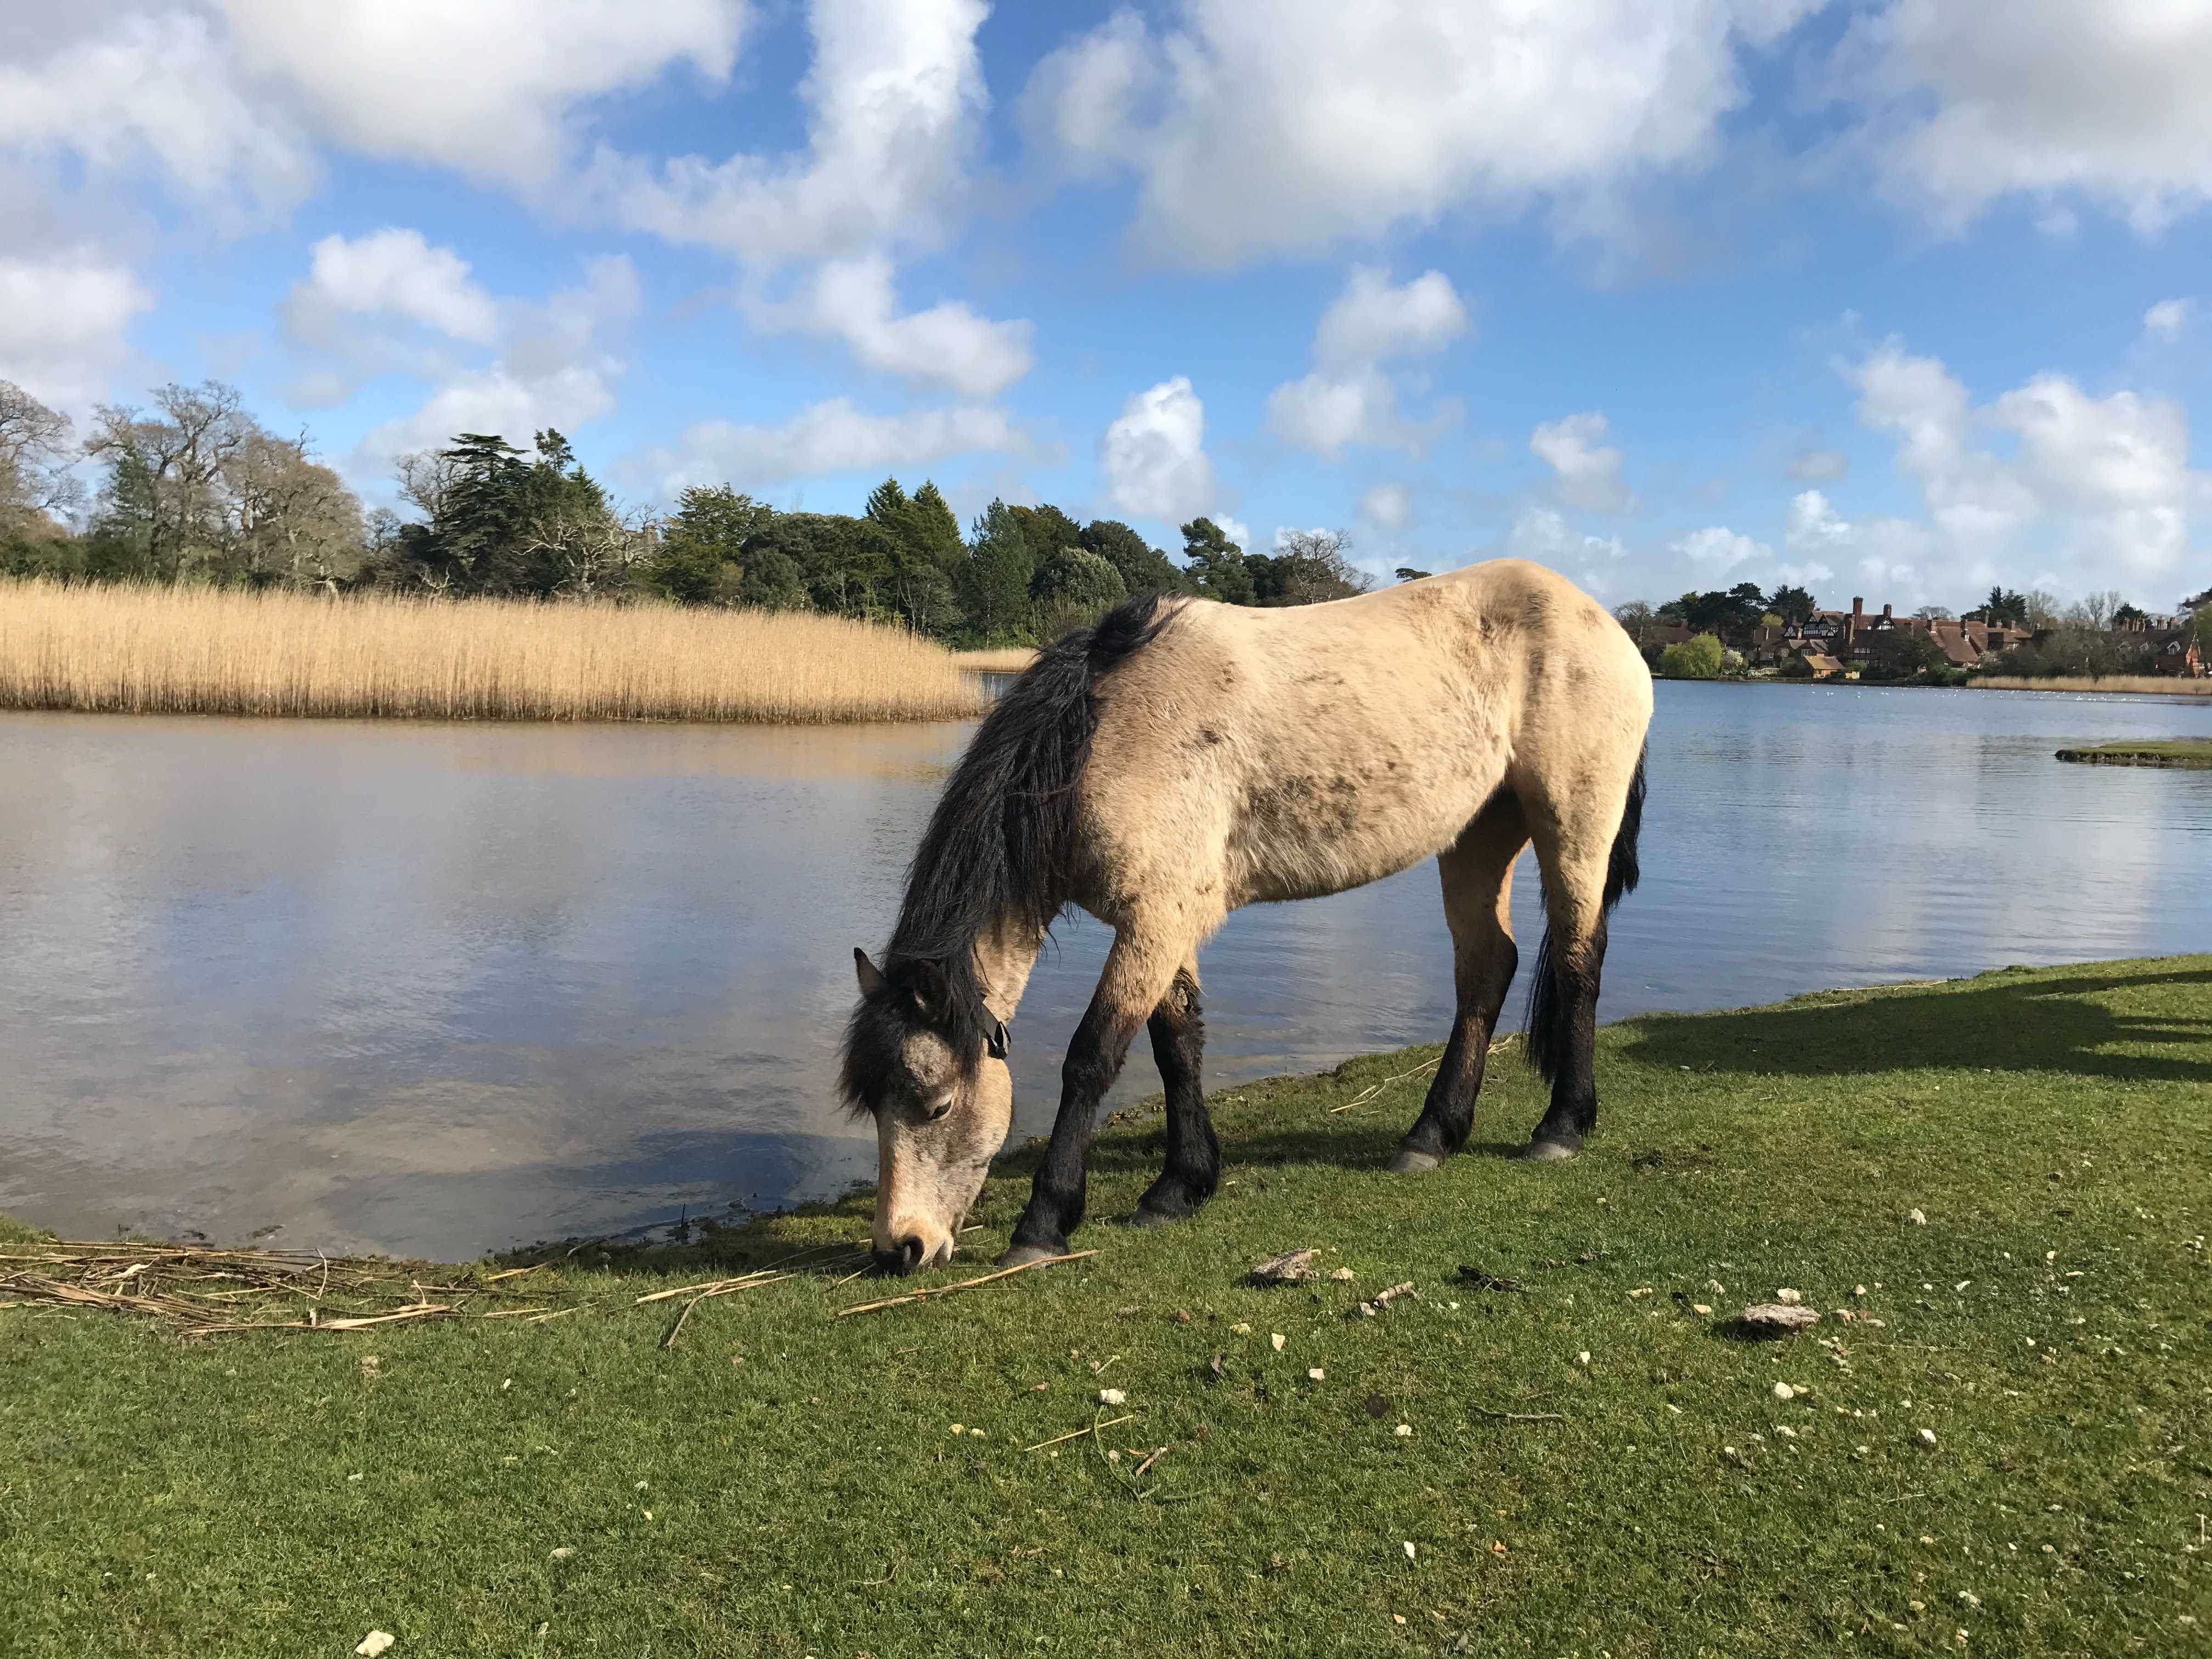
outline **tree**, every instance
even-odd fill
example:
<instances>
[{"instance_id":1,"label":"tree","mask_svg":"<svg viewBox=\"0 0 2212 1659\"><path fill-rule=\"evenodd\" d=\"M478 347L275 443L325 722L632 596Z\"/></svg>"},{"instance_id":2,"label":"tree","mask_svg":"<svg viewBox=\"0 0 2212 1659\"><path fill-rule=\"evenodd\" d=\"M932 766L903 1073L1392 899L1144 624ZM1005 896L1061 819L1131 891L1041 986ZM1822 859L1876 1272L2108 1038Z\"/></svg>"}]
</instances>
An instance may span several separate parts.
<instances>
[{"instance_id":1,"label":"tree","mask_svg":"<svg viewBox=\"0 0 2212 1659\"><path fill-rule=\"evenodd\" d=\"M2056 626L2061 618L2057 599L2045 589L2031 590L2021 601L2020 623L2031 630L2039 631Z\"/></svg>"},{"instance_id":2,"label":"tree","mask_svg":"<svg viewBox=\"0 0 2212 1659\"><path fill-rule=\"evenodd\" d=\"M1869 666L1878 666L1885 670L1888 678L1905 678L1948 666L1948 659L1929 635L1906 630L1893 636L1885 651L1874 658Z\"/></svg>"},{"instance_id":3,"label":"tree","mask_svg":"<svg viewBox=\"0 0 2212 1659\"><path fill-rule=\"evenodd\" d=\"M1653 634L1661 624L1656 613L1648 601L1631 600L1616 606L1613 614L1633 642L1641 647L1649 643Z\"/></svg>"},{"instance_id":4,"label":"tree","mask_svg":"<svg viewBox=\"0 0 2212 1659\"><path fill-rule=\"evenodd\" d=\"M1725 657L1724 647L1716 635L1700 633L1687 641L1668 644L1661 654L1661 672L1666 678L1682 679L1712 679L1720 677Z\"/></svg>"},{"instance_id":5,"label":"tree","mask_svg":"<svg viewBox=\"0 0 2212 1659\"><path fill-rule=\"evenodd\" d=\"M1407 566L1395 567L1393 574L1400 583L1428 579L1433 573Z\"/></svg>"},{"instance_id":6,"label":"tree","mask_svg":"<svg viewBox=\"0 0 2212 1659\"><path fill-rule=\"evenodd\" d=\"M1066 514L1048 503L1033 507L1014 507L1008 508L1019 526L1030 553L1031 576L1062 549L1081 546L1080 530Z\"/></svg>"},{"instance_id":7,"label":"tree","mask_svg":"<svg viewBox=\"0 0 2212 1659\"><path fill-rule=\"evenodd\" d=\"M744 551L747 541L767 527L775 516L772 509L726 485L694 486L679 493L677 511L663 527L658 549L644 575L648 586L668 598L684 604L738 604L746 569Z\"/></svg>"},{"instance_id":8,"label":"tree","mask_svg":"<svg viewBox=\"0 0 2212 1659\"><path fill-rule=\"evenodd\" d=\"M1343 532L1333 531L1293 531L1280 533L1273 556L1246 555L1245 562L1253 580L1253 602L1265 605L1292 605L1323 602L1367 591L1369 578L1351 565L1346 555L1350 544Z\"/></svg>"},{"instance_id":9,"label":"tree","mask_svg":"<svg viewBox=\"0 0 2212 1659\"><path fill-rule=\"evenodd\" d=\"M2124 596L2115 589L2089 592L2066 611L2062 620L2096 631L2108 631L2124 604Z\"/></svg>"},{"instance_id":10,"label":"tree","mask_svg":"<svg viewBox=\"0 0 2212 1659\"><path fill-rule=\"evenodd\" d=\"M337 589L359 574L366 555L366 526L360 501L332 470L313 460L307 436L284 440L256 429L247 436L227 464L225 479L234 520L240 574L251 583Z\"/></svg>"},{"instance_id":11,"label":"tree","mask_svg":"<svg viewBox=\"0 0 2212 1659\"><path fill-rule=\"evenodd\" d=\"M1915 617L1923 621L1953 620L1955 613L1947 607L1938 605L1923 605L1912 612Z\"/></svg>"},{"instance_id":12,"label":"tree","mask_svg":"<svg viewBox=\"0 0 2212 1659\"><path fill-rule=\"evenodd\" d=\"M1174 593L1186 590L1186 574L1162 551L1150 545L1135 530L1121 521L1094 520L1082 531L1080 544L1085 550L1105 558L1116 570L1127 593L1151 592Z\"/></svg>"},{"instance_id":13,"label":"tree","mask_svg":"<svg viewBox=\"0 0 2212 1659\"><path fill-rule=\"evenodd\" d=\"M155 414L149 416L128 405L100 405L86 455L108 463L110 496L120 491L131 498L128 507L143 523L146 562L153 574L170 580L192 568L221 563L233 549L224 473L242 446L260 429L245 415L237 389L211 380L194 388L171 382L155 394Z\"/></svg>"},{"instance_id":14,"label":"tree","mask_svg":"<svg viewBox=\"0 0 2212 1659\"><path fill-rule=\"evenodd\" d=\"M1747 643L1766 609L1766 599L1756 584L1746 581L1729 590L1686 594L1659 613L1665 618L1668 610L1676 612L1674 619L1698 632L1714 632L1725 642Z\"/></svg>"},{"instance_id":15,"label":"tree","mask_svg":"<svg viewBox=\"0 0 2212 1659\"><path fill-rule=\"evenodd\" d=\"M2026 624L2028 604L2027 597L2016 591L2006 589L2000 586L1993 586L1974 619L1980 620L1991 626L2020 626Z\"/></svg>"},{"instance_id":16,"label":"tree","mask_svg":"<svg viewBox=\"0 0 2212 1659\"><path fill-rule=\"evenodd\" d=\"M1785 623L1801 624L1811 620L1818 610L1817 602L1810 591L1802 586L1783 585L1776 587L1764 600L1764 610L1772 612Z\"/></svg>"},{"instance_id":17,"label":"tree","mask_svg":"<svg viewBox=\"0 0 2212 1659\"><path fill-rule=\"evenodd\" d=\"M1055 637L1070 628L1085 624L1127 596L1120 572L1103 556L1076 547L1061 550L1037 572L1030 585L1041 637Z\"/></svg>"},{"instance_id":18,"label":"tree","mask_svg":"<svg viewBox=\"0 0 2212 1659\"><path fill-rule=\"evenodd\" d=\"M14 383L0 379L0 537L29 534L49 535L55 530L54 515L75 511L82 503L84 487L70 469L75 455L72 422L67 415L51 410Z\"/></svg>"},{"instance_id":19,"label":"tree","mask_svg":"<svg viewBox=\"0 0 2212 1659\"><path fill-rule=\"evenodd\" d=\"M1198 593L1229 604L1249 605L1254 602L1254 580L1242 551L1212 520L1201 517L1182 526L1186 565Z\"/></svg>"},{"instance_id":20,"label":"tree","mask_svg":"<svg viewBox=\"0 0 2212 1659\"><path fill-rule=\"evenodd\" d=\"M971 635L981 644L1015 641L1026 631L1030 607L1029 586L1034 569L1020 521L1003 501L995 500L975 522L968 550L954 585Z\"/></svg>"}]
</instances>

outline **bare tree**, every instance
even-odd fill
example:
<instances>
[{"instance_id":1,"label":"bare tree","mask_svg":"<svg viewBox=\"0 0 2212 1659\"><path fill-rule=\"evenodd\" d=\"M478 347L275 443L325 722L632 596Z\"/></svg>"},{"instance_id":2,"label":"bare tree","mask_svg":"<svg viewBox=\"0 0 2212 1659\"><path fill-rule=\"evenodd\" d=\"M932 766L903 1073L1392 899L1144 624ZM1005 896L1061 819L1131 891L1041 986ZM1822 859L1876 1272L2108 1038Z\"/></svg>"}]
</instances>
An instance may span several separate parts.
<instances>
[{"instance_id":1,"label":"bare tree","mask_svg":"<svg viewBox=\"0 0 2212 1659\"><path fill-rule=\"evenodd\" d=\"M623 515L612 511L560 510L535 520L526 532L520 547L526 554L549 554L563 573L557 591L581 599L597 598L626 586L634 568L649 555L658 529L649 514Z\"/></svg>"},{"instance_id":2,"label":"bare tree","mask_svg":"<svg viewBox=\"0 0 2212 1659\"><path fill-rule=\"evenodd\" d=\"M234 387L211 380L192 388L172 383L154 394L157 415L149 418L131 406L99 405L96 428L85 450L87 456L107 460L114 470L110 494L121 486L144 489L152 567L166 576L228 551L232 525L227 508L225 474L244 445L258 432Z\"/></svg>"},{"instance_id":3,"label":"bare tree","mask_svg":"<svg viewBox=\"0 0 2212 1659\"><path fill-rule=\"evenodd\" d=\"M439 520L457 474L457 463L447 453L434 449L403 453L396 462L399 495L428 521Z\"/></svg>"},{"instance_id":4,"label":"bare tree","mask_svg":"<svg viewBox=\"0 0 2212 1659\"><path fill-rule=\"evenodd\" d=\"M1351 544L1348 536L1335 530L1295 530L1279 532L1273 563L1280 593L1276 602L1292 605L1316 603L1367 591L1370 577L1352 565L1347 556Z\"/></svg>"},{"instance_id":5,"label":"bare tree","mask_svg":"<svg viewBox=\"0 0 2212 1659\"><path fill-rule=\"evenodd\" d=\"M1925 605L1917 608L1913 614L1916 618L1923 621L1948 620L1954 619L1955 614L1950 608L1938 605Z\"/></svg>"},{"instance_id":6,"label":"bare tree","mask_svg":"<svg viewBox=\"0 0 2212 1659\"><path fill-rule=\"evenodd\" d=\"M2024 597L2023 613L2026 624L2031 630L2039 631L2055 626L2061 619L2057 600L2048 591L2039 588L2031 591Z\"/></svg>"},{"instance_id":7,"label":"bare tree","mask_svg":"<svg viewBox=\"0 0 2212 1659\"><path fill-rule=\"evenodd\" d=\"M48 408L15 383L0 379L0 533L50 527L56 514L75 511L84 497L82 483L70 469L76 457L72 422L68 416Z\"/></svg>"},{"instance_id":8,"label":"bare tree","mask_svg":"<svg viewBox=\"0 0 2212 1659\"><path fill-rule=\"evenodd\" d=\"M332 589L359 568L364 550L364 523L361 502L332 470L313 460L306 434L290 441L258 431L248 435L229 460L224 474L242 567L247 575L298 586L319 586Z\"/></svg>"},{"instance_id":9,"label":"bare tree","mask_svg":"<svg viewBox=\"0 0 2212 1659\"><path fill-rule=\"evenodd\" d=\"M2124 601L2124 597L2117 589L2089 592L2067 610L2064 619L2069 623L2097 631L2110 629Z\"/></svg>"}]
</instances>

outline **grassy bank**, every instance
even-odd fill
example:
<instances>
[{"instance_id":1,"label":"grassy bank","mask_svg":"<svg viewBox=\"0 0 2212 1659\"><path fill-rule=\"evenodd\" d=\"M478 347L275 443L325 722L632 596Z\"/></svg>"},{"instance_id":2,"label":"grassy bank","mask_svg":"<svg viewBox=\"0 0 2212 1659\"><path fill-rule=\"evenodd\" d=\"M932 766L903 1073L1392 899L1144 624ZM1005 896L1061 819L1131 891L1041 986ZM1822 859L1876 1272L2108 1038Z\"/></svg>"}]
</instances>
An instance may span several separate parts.
<instances>
[{"instance_id":1,"label":"grassy bank","mask_svg":"<svg viewBox=\"0 0 2212 1659\"><path fill-rule=\"evenodd\" d=\"M2199 769L2212 768L2212 739L2130 740L2081 748L2063 749L2055 752L2058 760L2085 763Z\"/></svg>"},{"instance_id":2,"label":"grassy bank","mask_svg":"<svg viewBox=\"0 0 2212 1659\"><path fill-rule=\"evenodd\" d=\"M298 1329L182 1340L161 1321L40 1301L0 1311L0 1628L27 1654L341 1655L376 1628L410 1654L922 1655L1419 1652L1486 1655L2178 1654L2204 1652L2212 1457L2204 1102L2212 1081L2212 956L1804 998L1769 1010L1617 1024L1602 1034L1603 1134L1576 1164L1528 1167L1498 1157L1539 1115L1534 1083L1501 1057L1471 1152L1429 1178L1387 1178L1377 1168L1419 1102L1423 1049L1217 1097L1231 1185L1196 1223L1145 1234L1113 1229L1153 1171L1152 1124L1112 1127L1098 1145L1089 1257L944 1300L838 1319L836 1310L913 1286L843 1278L865 1201L776 1219L648 1260L579 1254L489 1286L439 1268L415 1274L442 1315L346 1334ZM1785 1286L1826 1316L1780 1346L1736 1340L1723 1316ZM1027 1167L1018 1157L989 1188L963 1261L924 1285L978 1273L1017 1213ZM1315 1284L1264 1291L1242 1280L1260 1257L1306 1244L1324 1250ZM714 1300L636 1297L782 1261L792 1275ZM1358 1300L1409 1279L1417 1291L1364 1318ZM238 1300L295 1318L305 1297L259 1292ZM1480 1289L1462 1263L1521 1287Z\"/></svg>"},{"instance_id":3,"label":"grassy bank","mask_svg":"<svg viewBox=\"0 0 2212 1659\"><path fill-rule=\"evenodd\" d=\"M680 720L797 722L951 718L980 712L981 694L943 648L901 630L813 615L375 597L332 599L293 593L0 581L0 707L138 713L569 720Z\"/></svg>"},{"instance_id":4,"label":"grassy bank","mask_svg":"<svg viewBox=\"0 0 2212 1659\"><path fill-rule=\"evenodd\" d=\"M1024 671L1036 659L1038 653L1034 648L1024 647L962 651L954 653L956 661L964 669L981 672L1018 672Z\"/></svg>"},{"instance_id":5,"label":"grassy bank","mask_svg":"<svg viewBox=\"0 0 2212 1659\"><path fill-rule=\"evenodd\" d=\"M2160 676L2118 676L2036 678L1991 675L1975 677L1967 683L1973 686L1990 690L2168 695L2212 696L2212 678L2195 679Z\"/></svg>"}]
</instances>

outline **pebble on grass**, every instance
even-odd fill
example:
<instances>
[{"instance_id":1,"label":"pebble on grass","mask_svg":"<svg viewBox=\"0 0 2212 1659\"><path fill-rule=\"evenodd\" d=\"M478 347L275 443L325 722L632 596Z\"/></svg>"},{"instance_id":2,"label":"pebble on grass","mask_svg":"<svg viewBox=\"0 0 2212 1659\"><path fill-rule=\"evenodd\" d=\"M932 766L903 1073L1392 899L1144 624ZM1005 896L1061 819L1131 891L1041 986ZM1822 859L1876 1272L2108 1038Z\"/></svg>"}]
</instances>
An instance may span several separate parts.
<instances>
[{"instance_id":1,"label":"pebble on grass","mask_svg":"<svg viewBox=\"0 0 2212 1659\"><path fill-rule=\"evenodd\" d=\"M1271 1347L1277 1352L1280 1352L1285 1348L1286 1340L1284 1334L1279 1333L1272 1333L1270 1336Z\"/></svg>"},{"instance_id":2,"label":"pebble on grass","mask_svg":"<svg viewBox=\"0 0 2212 1659\"><path fill-rule=\"evenodd\" d=\"M1414 1430L1409 1424L1399 1423L1394 1430L1394 1436L1397 1437L1412 1437Z\"/></svg>"},{"instance_id":3,"label":"pebble on grass","mask_svg":"<svg viewBox=\"0 0 2212 1659\"><path fill-rule=\"evenodd\" d=\"M1111 1407L1118 1407L1126 1403L1126 1392L1118 1389L1103 1389L1098 1391L1098 1401L1100 1404Z\"/></svg>"},{"instance_id":4,"label":"pebble on grass","mask_svg":"<svg viewBox=\"0 0 2212 1659\"><path fill-rule=\"evenodd\" d=\"M356 1646L353 1652L365 1659L375 1659L394 1645L397 1638L385 1631L372 1629Z\"/></svg>"}]
</instances>

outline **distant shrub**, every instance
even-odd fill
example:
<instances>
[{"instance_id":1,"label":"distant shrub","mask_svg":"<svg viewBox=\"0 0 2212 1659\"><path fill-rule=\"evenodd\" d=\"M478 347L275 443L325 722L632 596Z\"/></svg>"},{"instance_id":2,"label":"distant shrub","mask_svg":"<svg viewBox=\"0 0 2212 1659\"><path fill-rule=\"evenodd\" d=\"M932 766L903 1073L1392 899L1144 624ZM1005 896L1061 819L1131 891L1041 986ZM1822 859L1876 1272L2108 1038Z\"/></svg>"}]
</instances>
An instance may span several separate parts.
<instances>
[{"instance_id":1,"label":"distant shrub","mask_svg":"<svg viewBox=\"0 0 2212 1659\"><path fill-rule=\"evenodd\" d=\"M1787 679L1801 679L1808 680L1815 678L1814 668L1803 655L1793 654L1784 658L1778 665L1778 677Z\"/></svg>"},{"instance_id":2,"label":"distant shrub","mask_svg":"<svg viewBox=\"0 0 2212 1659\"><path fill-rule=\"evenodd\" d=\"M1719 639L1711 634L1700 634L1689 640L1668 645L1661 653L1660 670L1664 678L1679 679L1715 679L1721 676L1726 653Z\"/></svg>"}]
</instances>

